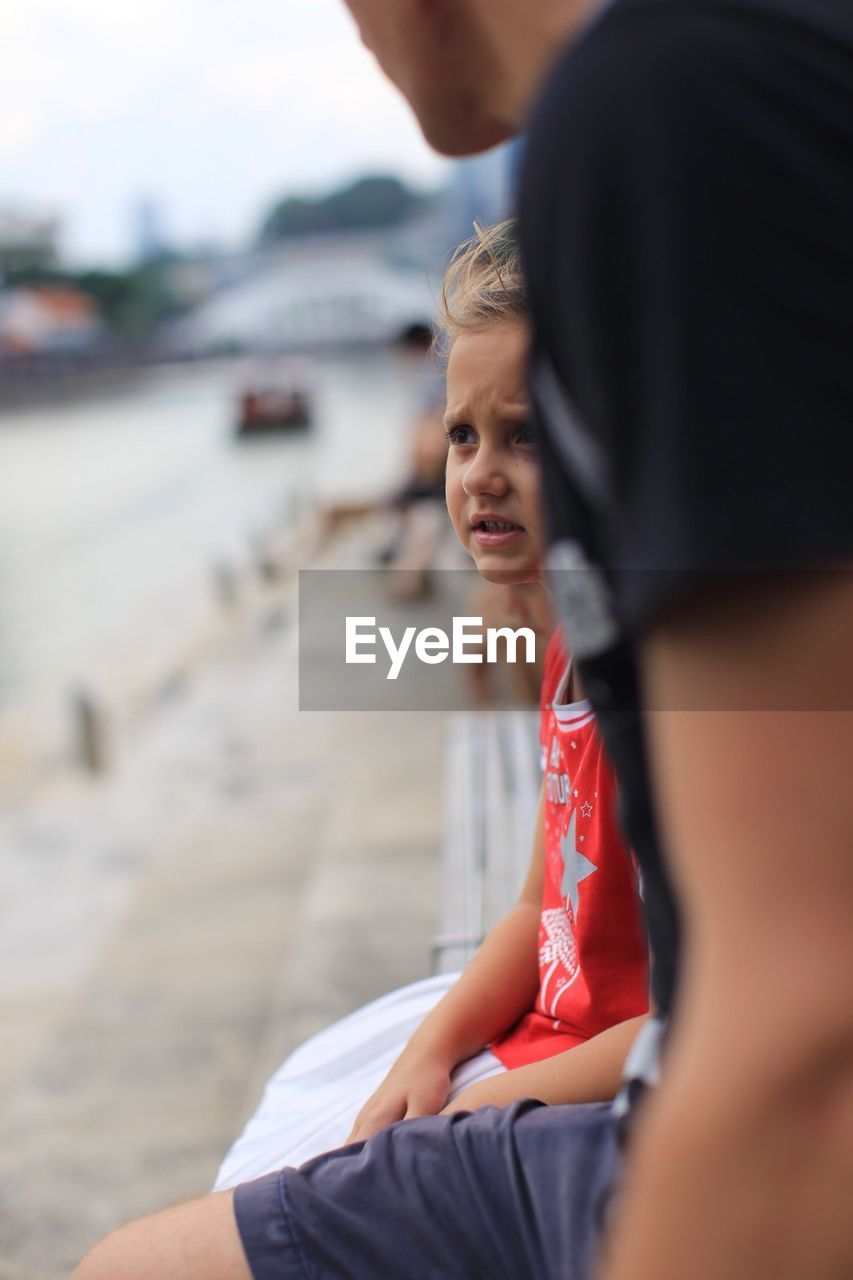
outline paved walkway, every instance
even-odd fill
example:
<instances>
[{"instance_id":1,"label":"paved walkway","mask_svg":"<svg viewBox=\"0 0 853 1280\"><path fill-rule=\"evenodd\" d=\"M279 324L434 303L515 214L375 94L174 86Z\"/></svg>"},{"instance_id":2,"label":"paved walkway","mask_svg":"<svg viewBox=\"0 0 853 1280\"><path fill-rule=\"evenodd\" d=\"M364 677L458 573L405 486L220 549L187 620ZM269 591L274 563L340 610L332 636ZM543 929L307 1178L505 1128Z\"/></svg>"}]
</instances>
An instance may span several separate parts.
<instances>
[{"instance_id":1,"label":"paved walkway","mask_svg":"<svg viewBox=\"0 0 853 1280\"><path fill-rule=\"evenodd\" d=\"M186 687L161 706L103 782L58 777L45 790L9 803L0 819L0 1020L0 1280L60 1280L96 1236L128 1218L207 1190L224 1151L255 1103L262 1082L288 1049L325 1023L383 991L424 974L437 914L442 714L299 713L296 708L295 629L284 596L280 612L239 628Z\"/></svg>"}]
</instances>

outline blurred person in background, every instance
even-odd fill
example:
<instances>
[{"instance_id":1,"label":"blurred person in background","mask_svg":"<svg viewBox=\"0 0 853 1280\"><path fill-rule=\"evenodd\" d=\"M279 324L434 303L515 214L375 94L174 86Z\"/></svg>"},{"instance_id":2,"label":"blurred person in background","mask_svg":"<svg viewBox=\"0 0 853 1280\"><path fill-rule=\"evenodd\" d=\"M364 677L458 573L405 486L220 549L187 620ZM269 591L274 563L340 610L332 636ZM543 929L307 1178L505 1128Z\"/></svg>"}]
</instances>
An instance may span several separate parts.
<instances>
[{"instance_id":1,"label":"blurred person in background","mask_svg":"<svg viewBox=\"0 0 853 1280\"><path fill-rule=\"evenodd\" d=\"M431 357L433 334L429 328L415 324L404 335L399 346L406 356L420 364L421 379L418 400L410 428L408 473L402 486L388 501L398 516L398 524L391 542L380 555L380 562L396 571L389 580L391 593L398 600L417 599L428 595L431 589L430 573L436 566L449 533L444 496L444 483L447 443L443 420L445 401L445 373Z\"/></svg>"},{"instance_id":2,"label":"blurred person in background","mask_svg":"<svg viewBox=\"0 0 853 1280\"><path fill-rule=\"evenodd\" d=\"M430 142L448 155L483 150L525 127L529 134L521 199L522 235L535 331L531 363L555 575L572 646L620 777L624 818L643 871L658 1013L628 1059L628 1085L615 1117L594 1108L514 1108L413 1122L427 1130L414 1145L401 1125L350 1151L339 1186L308 1197L302 1217L325 1223L330 1241L357 1223L367 1251L346 1268L326 1259L321 1275L384 1275L381 1224L390 1219L414 1235L449 1234L457 1260L443 1274L586 1277L608 1280L845 1280L853 1274L849 1197L853 1176L853 1006L845 979L853 969L853 799L848 778L853 749L853 510L849 498L849 436L853 397L853 246L853 14L844 0L539 0L349 0L365 41L411 103ZM228 1197L211 1197L126 1229L92 1254L80 1277L248 1277ZM276 1269L253 1269L254 1280L306 1275L299 1242L286 1232L280 1204L270 1201L264 1230L281 1244ZM373 1151L391 1135L396 1185L377 1200L369 1185ZM474 1192L482 1175L489 1197L446 1195L446 1171L465 1158ZM628 1134L624 1162L617 1145L616 1123Z\"/></svg>"}]
</instances>

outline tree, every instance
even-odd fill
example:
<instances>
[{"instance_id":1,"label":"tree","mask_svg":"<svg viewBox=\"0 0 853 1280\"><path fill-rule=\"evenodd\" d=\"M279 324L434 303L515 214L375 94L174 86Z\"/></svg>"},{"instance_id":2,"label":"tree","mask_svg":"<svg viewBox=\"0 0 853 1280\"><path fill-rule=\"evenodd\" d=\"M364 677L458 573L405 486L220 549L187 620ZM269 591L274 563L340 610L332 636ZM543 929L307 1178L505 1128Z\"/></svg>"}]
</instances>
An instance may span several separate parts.
<instances>
[{"instance_id":1,"label":"tree","mask_svg":"<svg viewBox=\"0 0 853 1280\"><path fill-rule=\"evenodd\" d=\"M414 193L397 178L390 176L366 176L321 198L288 197L275 204L262 223L258 239L262 245L274 244L281 240L307 234L364 229L399 225L429 207L430 198Z\"/></svg>"}]
</instances>

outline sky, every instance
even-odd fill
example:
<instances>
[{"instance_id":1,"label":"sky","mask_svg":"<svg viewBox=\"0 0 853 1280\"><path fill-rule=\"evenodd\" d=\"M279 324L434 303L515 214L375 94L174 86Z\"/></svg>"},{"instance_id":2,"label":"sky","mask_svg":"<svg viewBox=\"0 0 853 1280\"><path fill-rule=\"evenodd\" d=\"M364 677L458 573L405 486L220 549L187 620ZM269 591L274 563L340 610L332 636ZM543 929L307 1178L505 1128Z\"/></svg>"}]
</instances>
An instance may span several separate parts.
<instances>
[{"instance_id":1,"label":"sky","mask_svg":"<svg viewBox=\"0 0 853 1280\"><path fill-rule=\"evenodd\" d=\"M62 256L75 265L121 262L133 247L133 209L143 198L154 202L168 240L186 245L214 241L235 247L252 234L270 204L283 193L319 193L362 172L396 172L419 187L436 186L447 169L423 142L407 108L364 49L341 0L0 0L0 48L4 52L0 85L0 205L57 214L62 220Z\"/></svg>"}]
</instances>

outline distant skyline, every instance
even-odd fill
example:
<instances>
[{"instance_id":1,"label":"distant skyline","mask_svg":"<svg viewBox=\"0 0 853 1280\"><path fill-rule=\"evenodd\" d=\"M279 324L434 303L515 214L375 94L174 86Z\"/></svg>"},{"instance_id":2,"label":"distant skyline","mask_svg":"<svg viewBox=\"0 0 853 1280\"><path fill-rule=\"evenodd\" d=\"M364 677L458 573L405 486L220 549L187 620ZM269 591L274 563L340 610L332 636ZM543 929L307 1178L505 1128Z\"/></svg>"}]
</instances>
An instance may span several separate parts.
<instances>
[{"instance_id":1,"label":"distant skyline","mask_svg":"<svg viewBox=\"0 0 853 1280\"><path fill-rule=\"evenodd\" d=\"M429 152L401 98L376 70L340 0L146 0L11 0L0 8L0 40L4 65L0 85L0 207L17 206L58 215L63 227L61 253L74 264L119 264L134 253L141 201L152 205L164 238L184 246L214 241L235 247L252 235L272 202L288 193L320 192L363 172L394 172L417 187L435 187L447 173L447 164Z\"/></svg>"}]
</instances>

